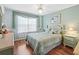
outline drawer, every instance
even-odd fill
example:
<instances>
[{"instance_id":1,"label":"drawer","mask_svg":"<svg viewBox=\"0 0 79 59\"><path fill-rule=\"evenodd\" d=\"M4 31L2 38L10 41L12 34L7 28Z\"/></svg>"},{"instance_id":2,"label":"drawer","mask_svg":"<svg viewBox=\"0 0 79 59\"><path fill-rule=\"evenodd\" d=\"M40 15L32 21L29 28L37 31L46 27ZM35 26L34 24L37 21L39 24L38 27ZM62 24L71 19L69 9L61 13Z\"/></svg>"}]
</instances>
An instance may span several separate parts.
<instances>
[{"instance_id":1,"label":"drawer","mask_svg":"<svg viewBox=\"0 0 79 59\"><path fill-rule=\"evenodd\" d=\"M77 39L73 37L68 37L66 36L65 35L64 40L73 41Z\"/></svg>"}]
</instances>

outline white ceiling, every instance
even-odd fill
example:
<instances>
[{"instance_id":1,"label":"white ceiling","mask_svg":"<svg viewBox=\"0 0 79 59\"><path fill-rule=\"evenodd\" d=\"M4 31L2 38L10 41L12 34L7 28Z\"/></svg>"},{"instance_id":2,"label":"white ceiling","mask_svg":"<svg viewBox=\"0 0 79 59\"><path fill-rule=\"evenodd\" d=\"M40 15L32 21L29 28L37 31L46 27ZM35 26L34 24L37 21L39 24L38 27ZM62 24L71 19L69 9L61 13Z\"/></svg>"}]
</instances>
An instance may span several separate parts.
<instances>
[{"instance_id":1,"label":"white ceiling","mask_svg":"<svg viewBox=\"0 0 79 59\"><path fill-rule=\"evenodd\" d=\"M22 11L34 14L39 15L38 10L39 4L5 4L4 6L11 9L15 10ZM52 13L60 10L74 6L76 5L74 4L44 4L42 5L43 11L42 15L49 14L47 13Z\"/></svg>"}]
</instances>

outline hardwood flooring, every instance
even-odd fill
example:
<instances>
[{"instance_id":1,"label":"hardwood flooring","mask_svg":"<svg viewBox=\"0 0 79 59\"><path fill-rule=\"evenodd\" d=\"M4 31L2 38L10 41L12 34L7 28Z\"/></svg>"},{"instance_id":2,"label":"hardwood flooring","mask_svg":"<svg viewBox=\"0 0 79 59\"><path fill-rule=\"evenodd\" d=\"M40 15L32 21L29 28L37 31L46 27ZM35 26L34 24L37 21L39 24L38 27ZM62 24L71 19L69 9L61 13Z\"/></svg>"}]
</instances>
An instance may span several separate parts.
<instances>
[{"instance_id":1,"label":"hardwood flooring","mask_svg":"<svg viewBox=\"0 0 79 59\"><path fill-rule=\"evenodd\" d=\"M20 41L15 41L14 45L15 43L14 48L14 54L17 55L32 55L33 51L33 49L29 46L31 45L26 45L27 42L24 40L18 40ZM57 47L48 52L46 55L73 55L73 49L69 47L66 46L65 48L63 45L61 45Z\"/></svg>"},{"instance_id":2,"label":"hardwood flooring","mask_svg":"<svg viewBox=\"0 0 79 59\"><path fill-rule=\"evenodd\" d=\"M33 50L31 47L26 45L27 42L24 40L18 40L20 41L15 41L14 44L14 54L17 55L31 55Z\"/></svg>"},{"instance_id":3,"label":"hardwood flooring","mask_svg":"<svg viewBox=\"0 0 79 59\"><path fill-rule=\"evenodd\" d=\"M73 55L73 48L67 46L65 47L62 45L61 45L57 47L48 52L48 55Z\"/></svg>"}]
</instances>

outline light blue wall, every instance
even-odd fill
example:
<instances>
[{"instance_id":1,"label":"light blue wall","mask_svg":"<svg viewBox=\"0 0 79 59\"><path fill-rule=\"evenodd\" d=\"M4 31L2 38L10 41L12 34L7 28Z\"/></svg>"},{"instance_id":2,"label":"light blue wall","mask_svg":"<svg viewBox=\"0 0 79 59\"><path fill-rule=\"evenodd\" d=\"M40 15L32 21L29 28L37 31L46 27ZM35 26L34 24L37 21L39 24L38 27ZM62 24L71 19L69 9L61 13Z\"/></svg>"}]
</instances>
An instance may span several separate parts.
<instances>
[{"instance_id":1,"label":"light blue wall","mask_svg":"<svg viewBox=\"0 0 79 59\"><path fill-rule=\"evenodd\" d=\"M77 6L75 6L62 11L61 10L62 18L62 24L63 24L67 27L70 25L74 25L77 31L78 30L79 32L79 5Z\"/></svg>"},{"instance_id":2,"label":"light blue wall","mask_svg":"<svg viewBox=\"0 0 79 59\"><path fill-rule=\"evenodd\" d=\"M72 24L76 27L77 30L79 30L79 5L75 6L59 11L54 13L48 14L43 16L43 28L46 29L47 29L46 26L49 25L50 27L51 23L52 22L50 22L52 17L55 15L57 15L61 14L61 23L63 26L64 24L66 28L67 27Z\"/></svg>"}]
</instances>

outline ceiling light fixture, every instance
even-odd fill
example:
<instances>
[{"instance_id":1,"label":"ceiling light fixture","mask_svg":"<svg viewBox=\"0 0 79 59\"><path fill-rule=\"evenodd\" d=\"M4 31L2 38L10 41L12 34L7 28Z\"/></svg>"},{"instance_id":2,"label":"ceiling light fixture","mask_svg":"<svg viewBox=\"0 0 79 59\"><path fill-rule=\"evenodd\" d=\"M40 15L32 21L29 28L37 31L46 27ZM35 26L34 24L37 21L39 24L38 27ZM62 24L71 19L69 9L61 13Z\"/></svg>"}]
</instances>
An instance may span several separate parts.
<instances>
[{"instance_id":1,"label":"ceiling light fixture","mask_svg":"<svg viewBox=\"0 0 79 59\"><path fill-rule=\"evenodd\" d=\"M39 15L40 14L44 13L43 12L42 4L40 4L38 8Z\"/></svg>"}]
</instances>

